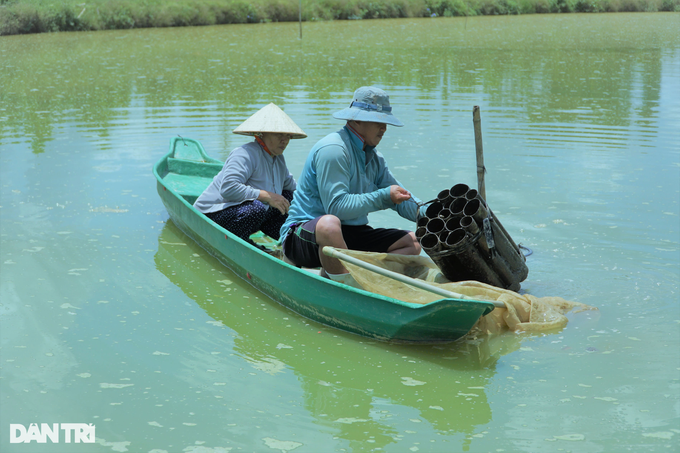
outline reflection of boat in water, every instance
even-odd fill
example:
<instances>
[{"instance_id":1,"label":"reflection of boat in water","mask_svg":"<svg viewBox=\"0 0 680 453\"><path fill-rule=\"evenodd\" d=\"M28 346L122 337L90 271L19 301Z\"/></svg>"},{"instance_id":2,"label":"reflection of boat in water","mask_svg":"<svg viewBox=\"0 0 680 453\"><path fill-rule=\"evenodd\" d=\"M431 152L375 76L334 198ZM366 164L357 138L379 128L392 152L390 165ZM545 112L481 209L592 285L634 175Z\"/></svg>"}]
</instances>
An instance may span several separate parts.
<instances>
[{"instance_id":1,"label":"reflection of boat in water","mask_svg":"<svg viewBox=\"0 0 680 453\"><path fill-rule=\"evenodd\" d=\"M476 434L477 427L487 424L492 418L484 387L495 376L495 364L501 348L515 350L521 338L515 335L498 337L504 344L494 344L492 340L468 341L446 344L412 345L378 343L336 331L321 330L319 325L303 328L310 322L277 305L253 303L252 291L244 291L233 273L224 268L216 278L216 262L211 259L195 259L203 250L169 222L161 232L155 260L157 268L174 284L193 300L214 320L232 331L233 351L257 371L272 374L292 372L299 378L304 395L305 406L315 422L350 443L351 450L365 450L368 431L373 436L371 447L376 448L398 442L405 433L394 426L413 425L413 430L418 432L418 425L413 420L429 423L434 430L443 434L462 433L468 435ZM202 391L219 391L211 383L207 381ZM234 282L225 286L224 281Z\"/></svg>"},{"instance_id":2,"label":"reflection of boat in water","mask_svg":"<svg viewBox=\"0 0 680 453\"><path fill-rule=\"evenodd\" d=\"M173 222L186 234L238 275L279 303L308 318L336 328L376 339L409 342L430 342L453 341L468 333L478 319L492 311L495 306L490 302L445 298L423 305L375 294L343 285L290 265L250 245L220 227L193 208L192 204L221 168L223 163L207 156L199 142L190 139L172 138L169 153L157 162L154 168L159 194Z\"/></svg>"}]
</instances>

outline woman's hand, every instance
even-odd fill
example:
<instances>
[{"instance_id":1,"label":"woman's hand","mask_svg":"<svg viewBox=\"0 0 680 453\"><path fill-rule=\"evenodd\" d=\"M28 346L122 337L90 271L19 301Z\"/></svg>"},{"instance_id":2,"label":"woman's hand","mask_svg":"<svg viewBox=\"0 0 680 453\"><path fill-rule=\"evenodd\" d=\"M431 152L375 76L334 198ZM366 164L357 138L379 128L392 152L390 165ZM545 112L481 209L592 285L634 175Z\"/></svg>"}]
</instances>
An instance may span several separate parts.
<instances>
[{"instance_id":1,"label":"woman's hand","mask_svg":"<svg viewBox=\"0 0 680 453\"><path fill-rule=\"evenodd\" d=\"M290 207L289 201L283 196L278 194L260 190L260 195L258 196L258 200L264 203L266 203L271 207L278 209L282 215L286 215Z\"/></svg>"}]
</instances>

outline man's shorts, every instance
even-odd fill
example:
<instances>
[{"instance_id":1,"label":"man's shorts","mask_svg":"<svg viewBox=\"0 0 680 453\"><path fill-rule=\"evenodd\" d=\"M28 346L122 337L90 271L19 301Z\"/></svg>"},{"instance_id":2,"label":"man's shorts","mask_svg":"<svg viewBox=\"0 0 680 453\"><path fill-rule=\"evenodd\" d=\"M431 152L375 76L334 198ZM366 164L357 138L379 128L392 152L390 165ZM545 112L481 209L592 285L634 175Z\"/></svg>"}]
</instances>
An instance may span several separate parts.
<instances>
[{"instance_id":1,"label":"man's shorts","mask_svg":"<svg viewBox=\"0 0 680 453\"><path fill-rule=\"evenodd\" d=\"M321 267L319 255L319 246L316 241L315 233L316 225L321 217L300 224L292 225L283 245L284 255L297 266L311 268ZM355 250L373 252L386 252L396 242L409 233L409 231L396 229L374 228L367 225L341 225L344 240L350 250Z\"/></svg>"}]
</instances>

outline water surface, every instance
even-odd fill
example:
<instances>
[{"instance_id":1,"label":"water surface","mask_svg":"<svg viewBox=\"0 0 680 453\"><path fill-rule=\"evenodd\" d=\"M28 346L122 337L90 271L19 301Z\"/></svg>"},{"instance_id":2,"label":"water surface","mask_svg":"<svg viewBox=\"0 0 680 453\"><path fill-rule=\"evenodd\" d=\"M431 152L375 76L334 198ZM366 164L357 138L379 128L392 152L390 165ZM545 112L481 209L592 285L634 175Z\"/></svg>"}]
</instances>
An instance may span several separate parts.
<instances>
[{"instance_id":1,"label":"water surface","mask_svg":"<svg viewBox=\"0 0 680 453\"><path fill-rule=\"evenodd\" d=\"M658 13L419 19L306 23L300 41L296 24L270 24L2 37L0 41L0 378L0 451L72 452L377 451L397 452L674 451L680 437L680 42L680 14ZM298 316L256 292L169 223L150 170L175 135L199 139L211 155L222 159L244 139L229 132L265 103L277 102L310 136L292 142L285 154L292 172L298 176L313 142L342 125L330 115L345 106L355 88L369 83L386 89L404 128L390 128L380 147L397 179L424 200L459 182L476 185L472 106L481 105L488 202L514 239L533 250L523 290L537 296L559 296L599 307L599 311L571 314L569 325L561 331L428 346L389 345L327 328ZM95 423L98 444L8 444L9 423ZM371 215L373 225L413 228L390 211Z\"/></svg>"}]
</instances>

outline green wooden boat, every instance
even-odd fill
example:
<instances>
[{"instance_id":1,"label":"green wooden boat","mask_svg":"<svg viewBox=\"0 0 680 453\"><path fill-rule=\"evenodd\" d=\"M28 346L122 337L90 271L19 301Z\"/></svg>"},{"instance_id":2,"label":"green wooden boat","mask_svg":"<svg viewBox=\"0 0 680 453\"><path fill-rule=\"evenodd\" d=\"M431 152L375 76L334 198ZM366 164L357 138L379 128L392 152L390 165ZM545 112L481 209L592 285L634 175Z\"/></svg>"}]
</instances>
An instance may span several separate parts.
<instances>
[{"instance_id":1,"label":"green wooden boat","mask_svg":"<svg viewBox=\"0 0 680 453\"><path fill-rule=\"evenodd\" d=\"M222 168L223 162L208 156L199 142L191 139L177 137L170 140L170 151L156 163L153 170L157 180L157 189L171 219L177 227L234 272L272 299L303 316L329 326L382 341L405 342L435 342L454 341L468 333L478 319L495 309L493 303L489 302L446 298L424 305L411 303L375 294L331 281L314 273L288 264L271 254L261 251L222 228L195 209L192 204ZM259 243L276 245L271 239L259 233L251 238Z\"/></svg>"}]
</instances>

